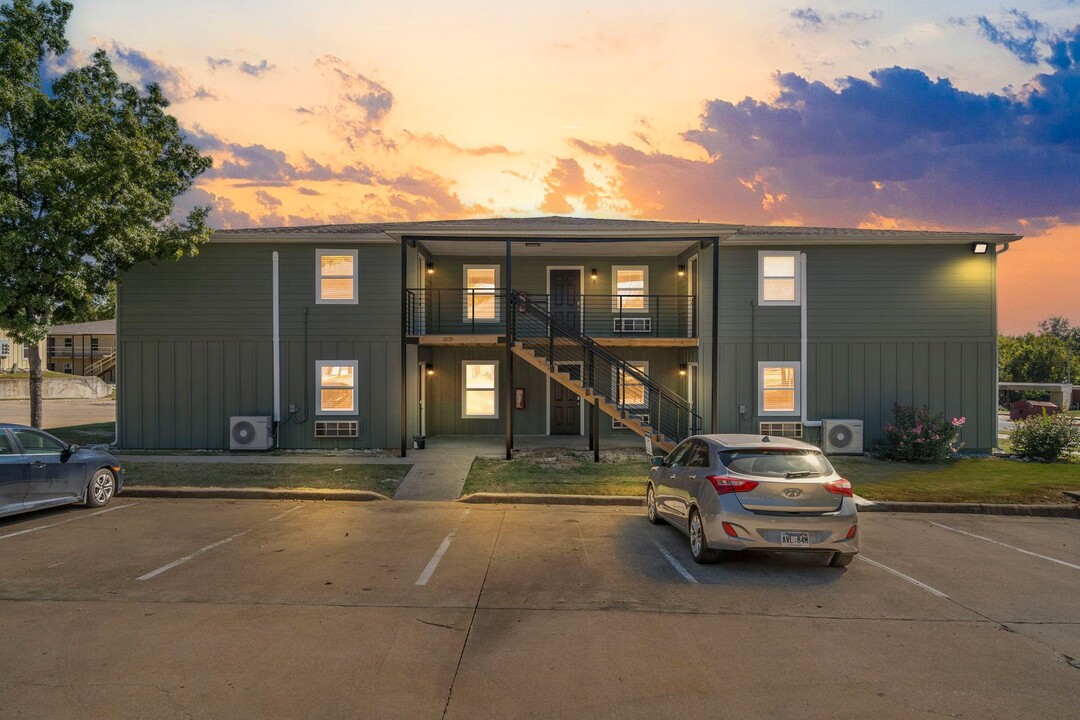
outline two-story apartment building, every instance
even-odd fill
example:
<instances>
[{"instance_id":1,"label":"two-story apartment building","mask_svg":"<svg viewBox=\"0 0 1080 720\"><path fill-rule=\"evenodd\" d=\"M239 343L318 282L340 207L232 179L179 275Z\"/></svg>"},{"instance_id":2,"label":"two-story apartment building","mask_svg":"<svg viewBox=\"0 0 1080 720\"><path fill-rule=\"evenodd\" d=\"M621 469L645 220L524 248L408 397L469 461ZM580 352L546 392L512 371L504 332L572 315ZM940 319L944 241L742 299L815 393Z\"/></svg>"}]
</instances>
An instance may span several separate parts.
<instances>
[{"instance_id":1,"label":"two-story apartment building","mask_svg":"<svg viewBox=\"0 0 1080 720\"><path fill-rule=\"evenodd\" d=\"M100 377L107 382L115 382L116 336L116 321L112 319L62 325L57 325L50 328L47 340L46 365L48 370L78 375L91 375Z\"/></svg>"},{"instance_id":2,"label":"two-story apartment building","mask_svg":"<svg viewBox=\"0 0 1080 720\"><path fill-rule=\"evenodd\" d=\"M517 435L585 435L598 447L612 434L646 434L660 449L693 432L785 433L823 442L834 419L844 433L861 423L864 436L856 451L877 441L895 403L922 405L967 420L961 439L972 449L989 449L996 444L996 257L1017 235L725 225L547 217L220 231L193 259L137 267L125 276L118 292L118 433L125 448L228 448L233 416L268 416L276 445L285 448L411 448L414 436L505 436L508 451Z\"/></svg>"}]
</instances>

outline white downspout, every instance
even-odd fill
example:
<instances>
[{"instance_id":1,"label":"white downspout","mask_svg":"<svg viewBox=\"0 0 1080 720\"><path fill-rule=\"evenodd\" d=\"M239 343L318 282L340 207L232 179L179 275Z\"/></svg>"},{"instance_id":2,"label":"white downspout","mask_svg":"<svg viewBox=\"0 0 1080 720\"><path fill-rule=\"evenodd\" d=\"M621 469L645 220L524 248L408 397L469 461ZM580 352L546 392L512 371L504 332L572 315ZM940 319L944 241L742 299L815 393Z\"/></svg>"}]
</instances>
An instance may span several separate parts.
<instances>
[{"instance_id":1,"label":"white downspout","mask_svg":"<svg viewBox=\"0 0 1080 720\"><path fill-rule=\"evenodd\" d=\"M808 326L807 315L807 257L805 253L799 253L800 312L800 406L801 422L804 427L820 427L823 423L819 420L813 421L807 420L807 398L808 394L807 387Z\"/></svg>"},{"instance_id":2,"label":"white downspout","mask_svg":"<svg viewBox=\"0 0 1080 720\"><path fill-rule=\"evenodd\" d=\"M279 277L279 251L273 251L272 256L272 321L273 327L272 331L273 379L273 418L275 426L275 445L277 442L277 426L280 421L280 338Z\"/></svg>"}]
</instances>

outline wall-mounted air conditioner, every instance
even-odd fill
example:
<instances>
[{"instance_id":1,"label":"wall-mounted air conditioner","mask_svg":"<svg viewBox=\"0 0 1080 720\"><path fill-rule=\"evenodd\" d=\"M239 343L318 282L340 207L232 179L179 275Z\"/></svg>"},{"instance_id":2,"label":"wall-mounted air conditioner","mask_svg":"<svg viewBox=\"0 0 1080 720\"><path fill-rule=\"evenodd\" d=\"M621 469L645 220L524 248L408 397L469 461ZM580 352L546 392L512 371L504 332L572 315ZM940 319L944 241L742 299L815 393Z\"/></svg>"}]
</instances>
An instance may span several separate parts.
<instances>
[{"instance_id":1,"label":"wall-mounted air conditioner","mask_svg":"<svg viewBox=\"0 0 1080 720\"><path fill-rule=\"evenodd\" d=\"M864 450L863 441L863 421L854 419L840 420L822 420L822 448L825 453L836 454L863 454Z\"/></svg>"},{"instance_id":2,"label":"wall-mounted air conditioner","mask_svg":"<svg viewBox=\"0 0 1080 720\"><path fill-rule=\"evenodd\" d=\"M651 332L651 318L645 317L626 317L622 318L613 318L613 331L617 333L628 333Z\"/></svg>"},{"instance_id":3,"label":"wall-mounted air conditioner","mask_svg":"<svg viewBox=\"0 0 1080 720\"><path fill-rule=\"evenodd\" d=\"M271 449L273 445L272 430L272 418L267 416L232 416L230 420L230 450L264 451Z\"/></svg>"}]
</instances>

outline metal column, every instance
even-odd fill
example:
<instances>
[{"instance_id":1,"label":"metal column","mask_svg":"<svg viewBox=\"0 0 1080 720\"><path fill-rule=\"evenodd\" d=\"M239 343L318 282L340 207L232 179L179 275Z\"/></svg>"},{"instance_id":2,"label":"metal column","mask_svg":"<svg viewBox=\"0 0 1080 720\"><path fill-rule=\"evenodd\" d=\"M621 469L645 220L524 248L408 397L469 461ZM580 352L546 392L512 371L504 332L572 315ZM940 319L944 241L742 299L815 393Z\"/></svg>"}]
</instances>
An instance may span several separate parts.
<instances>
[{"instance_id":1,"label":"metal column","mask_svg":"<svg viewBox=\"0 0 1080 720\"><path fill-rule=\"evenodd\" d=\"M514 401L513 374L513 320L511 313L510 293L512 292L512 272L511 268L512 254L512 242L506 239L505 252L504 289L503 311L504 317L506 350L505 354L504 383L503 394L504 398L505 426L505 460L511 460L513 451L513 423Z\"/></svg>"}]
</instances>

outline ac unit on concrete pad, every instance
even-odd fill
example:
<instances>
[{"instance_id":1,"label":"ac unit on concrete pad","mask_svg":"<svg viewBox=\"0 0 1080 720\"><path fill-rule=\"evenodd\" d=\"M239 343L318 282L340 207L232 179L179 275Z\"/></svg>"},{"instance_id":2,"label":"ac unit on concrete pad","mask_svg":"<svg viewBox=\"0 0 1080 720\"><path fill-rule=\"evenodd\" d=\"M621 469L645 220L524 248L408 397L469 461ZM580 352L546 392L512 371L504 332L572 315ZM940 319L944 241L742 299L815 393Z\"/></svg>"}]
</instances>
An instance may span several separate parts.
<instances>
[{"instance_id":1,"label":"ac unit on concrete pad","mask_svg":"<svg viewBox=\"0 0 1080 720\"><path fill-rule=\"evenodd\" d=\"M863 421L854 419L842 420L822 420L822 445L824 453L837 454L863 454L864 450L863 441Z\"/></svg>"},{"instance_id":2,"label":"ac unit on concrete pad","mask_svg":"<svg viewBox=\"0 0 1080 720\"><path fill-rule=\"evenodd\" d=\"M230 420L230 450L264 451L271 449L273 442L271 430L272 426L272 418L267 416L232 416Z\"/></svg>"}]
</instances>

